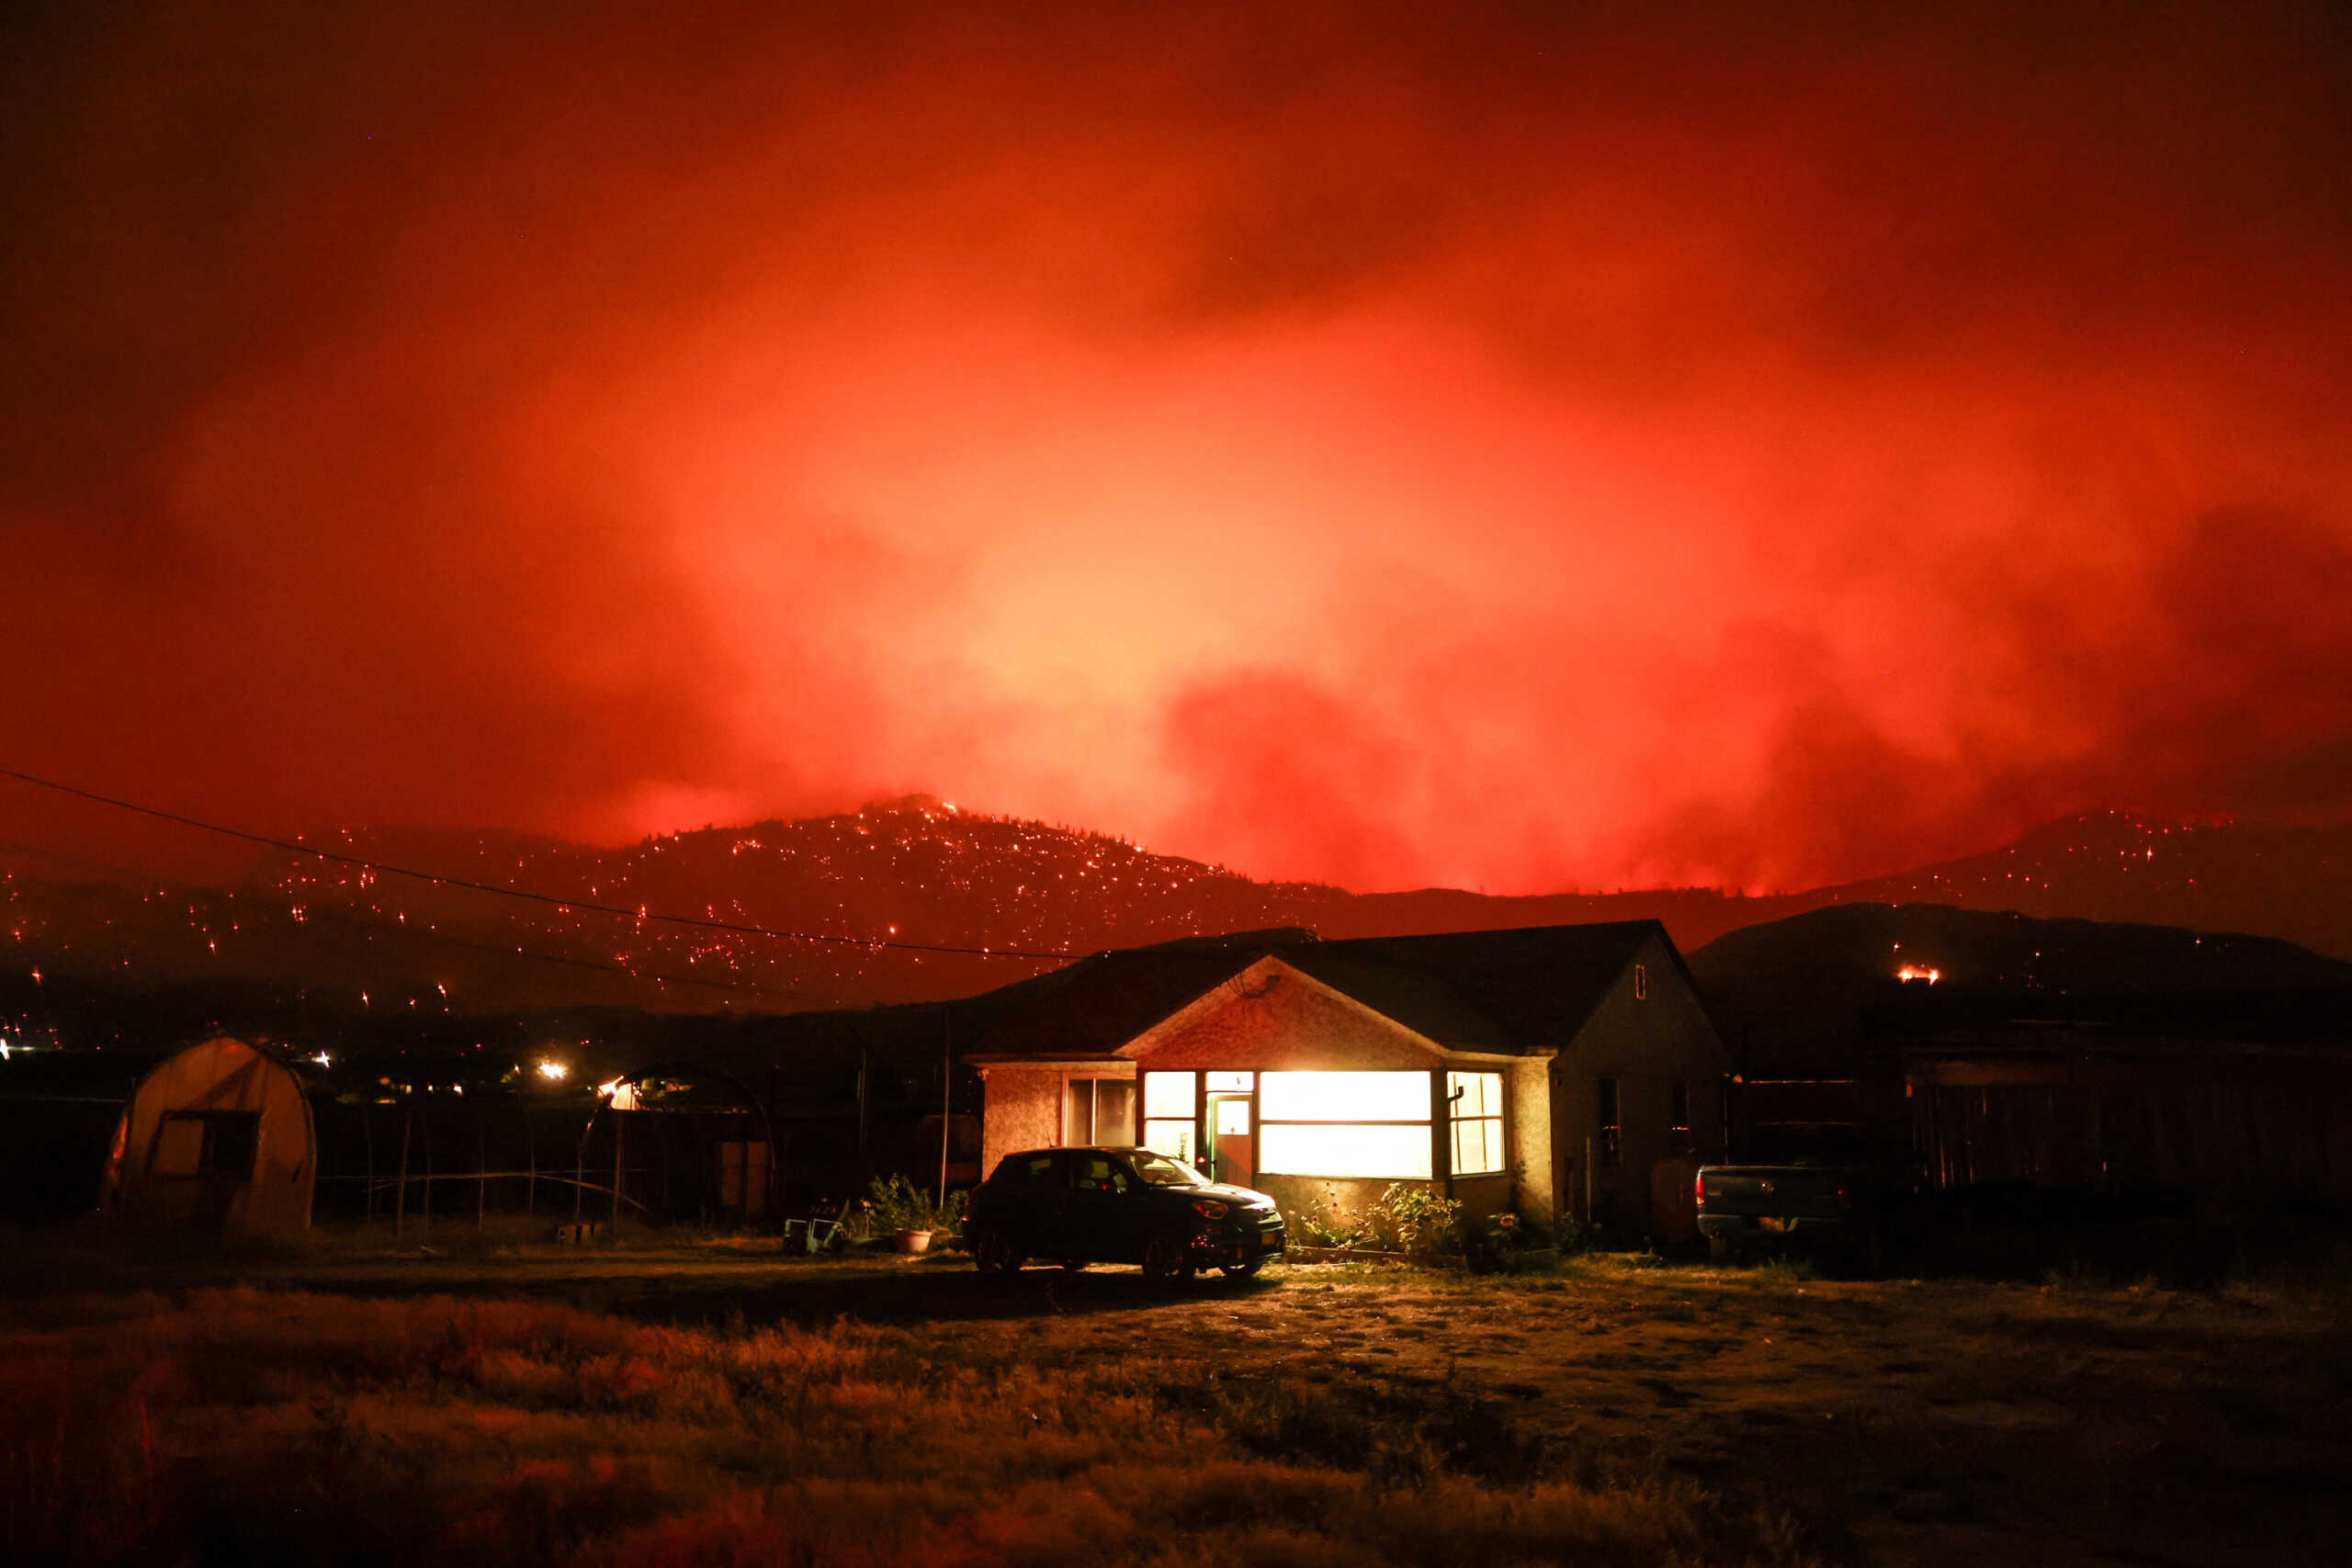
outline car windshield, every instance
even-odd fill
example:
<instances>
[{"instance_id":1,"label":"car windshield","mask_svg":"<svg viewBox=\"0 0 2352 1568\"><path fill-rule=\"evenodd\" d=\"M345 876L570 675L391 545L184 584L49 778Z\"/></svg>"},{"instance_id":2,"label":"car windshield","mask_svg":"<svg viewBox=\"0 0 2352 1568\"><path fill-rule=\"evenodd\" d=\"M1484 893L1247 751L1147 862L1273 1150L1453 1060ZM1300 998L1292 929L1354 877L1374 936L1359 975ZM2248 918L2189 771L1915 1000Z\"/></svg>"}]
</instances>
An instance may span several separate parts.
<instances>
[{"instance_id":1,"label":"car windshield","mask_svg":"<svg viewBox=\"0 0 2352 1568\"><path fill-rule=\"evenodd\" d=\"M1134 1156L1135 1167L1142 1180L1150 1185L1172 1187L1204 1185L1204 1179L1188 1166L1157 1153L1140 1152Z\"/></svg>"}]
</instances>

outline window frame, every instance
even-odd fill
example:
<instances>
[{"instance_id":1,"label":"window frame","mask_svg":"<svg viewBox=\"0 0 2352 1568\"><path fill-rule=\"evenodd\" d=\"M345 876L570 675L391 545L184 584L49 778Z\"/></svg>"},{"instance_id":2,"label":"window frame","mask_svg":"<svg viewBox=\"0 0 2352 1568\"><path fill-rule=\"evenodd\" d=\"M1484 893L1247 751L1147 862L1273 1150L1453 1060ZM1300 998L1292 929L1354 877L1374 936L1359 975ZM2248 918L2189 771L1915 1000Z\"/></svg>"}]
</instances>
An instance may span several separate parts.
<instances>
[{"instance_id":1,"label":"window frame","mask_svg":"<svg viewBox=\"0 0 2352 1568\"><path fill-rule=\"evenodd\" d=\"M1062 1146L1130 1146L1138 1119L1136 1111L1140 1100L1139 1087L1134 1078L1101 1074L1066 1076L1061 1099L1060 1139ZM1108 1144L1102 1136L1102 1085L1108 1083L1128 1086L1127 1125L1116 1145ZM1091 1086L1087 1098L1090 1137L1080 1140L1074 1136L1073 1095L1081 1084Z\"/></svg>"},{"instance_id":2,"label":"window frame","mask_svg":"<svg viewBox=\"0 0 2352 1568\"><path fill-rule=\"evenodd\" d=\"M1202 1126L1205 1099L1200 1072L1192 1069L1157 1070L1146 1069L1138 1073L1136 1103L1139 1145L1189 1167L1204 1153L1205 1145ZM1185 1086L1185 1108L1180 1112L1155 1112L1153 1089L1181 1082ZM1179 1147L1165 1147L1154 1138L1173 1136Z\"/></svg>"},{"instance_id":3,"label":"window frame","mask_svg":"<svg viewBox=\"0 0 2352 1568\"><path fill-rule=\"evenodd\" d=\"M167 1110L162 1113L149 1163L149 1174L169 1179L230 1179L241 1182L254 1181L258 1169L261 1149L261 1111L209 1111ZM191 1169L158 1169L155 1165L165 1145L164 1129L191 1122L199 1130ZM224 1142L243 1142L246 1155L241 1168L224 1165L221 1160ZM236 1140L223 1140L222 1132L232 1124L238 1131Z\"/></svg>"},{"instance_id":4,"label":"window frame","mask_svg":"<svg viewBox=\"0 0 2352 1568\"><path fill-rule=\"evenodd\" d=\"M1449 1145L1452 1162L1448 1170L1453 1177L1478 1178L1508 1174L1511 1164L1506 1138L1507 1080L1503 1071L1477 1069L1468 1071L1447 1069L1447 1092ZM1492 1167L1470 1169L1463 1163L1463 1128L1491 1126L1491 1135L1481 1132L1480 1145L1494 1150ZM1459 1080L1475 1079L1492 1081L1493 1098L1490 1110L1482 1091L1479 1110L1474 1114L1463 1115L1454 1109L1460 1102L1458 1092L1468 1088Z\"/></svg>"},{"instance_id":5,"label":"window frame","mask_svg":"<svg viewBox=\"0 0 2352 1568\"><path fill-rule=\"evenodd\" d=\"M1330 1180L1401 1180L1430 1181L1439 1179L1437 1121L1429 1103L1429 1072L1417 1069L1360 1069L1361 1075L1413 1078L1420 1084L1422 1113L1419 1117L1363 1118L1280 1116L1268 1114L1264 1096L1269 1080L1313 1073L1313 1069L1260 1071L1258 1077L1258 1097L1255 1102L1257 1151L1255 1169L1262 1175ZM1283 1156L1267 1155L1267 1134L1292 1128L1351 1129L1366 1128L1418 1128L1424 1134L1420 1170L1363 1173L1276 1168L1272 1162ZM1277 1083L1278 1091L1290 1087Z\"/></svg>"},{"instance_id":6,"label":"window frame","mask_svg":"<svg viewBox=\"0 0 2352 1568\"><path fill-rule=\"evenodd\" d=\"M1596 1165L1604 1169L1617 1168L1622 1165L1623 1117L1623 1082L1617 1075L1596 1076Z\"/></svg>"}]
</instances>

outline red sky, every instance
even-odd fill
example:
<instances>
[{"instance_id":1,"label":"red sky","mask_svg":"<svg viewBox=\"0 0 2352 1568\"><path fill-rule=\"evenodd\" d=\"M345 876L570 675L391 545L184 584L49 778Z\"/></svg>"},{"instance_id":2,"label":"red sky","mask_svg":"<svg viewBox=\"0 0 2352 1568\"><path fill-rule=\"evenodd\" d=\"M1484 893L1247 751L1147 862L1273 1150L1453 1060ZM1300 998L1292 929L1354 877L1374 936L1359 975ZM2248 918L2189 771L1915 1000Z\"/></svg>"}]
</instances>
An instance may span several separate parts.
<instances>
[{"instance_id":1,"label":"red sky","mask_svg":"<svg viewBox=\"0 0 2352 1568\"><path fill-rule=\"evenodd\" d=\"M1667 882L1797 886L1939 859L2079 808L2341 820L2352 807L2352 36L2328 7L609 7L487 26L469 7L122 9L14 7L1 43L0 762L270 829L366 821L500 825L609 839L931 790L977 808L1085 824L1265 875L1527 891ZM8 785L0 835L40 830Z\"/></svg>"}]
</instances>

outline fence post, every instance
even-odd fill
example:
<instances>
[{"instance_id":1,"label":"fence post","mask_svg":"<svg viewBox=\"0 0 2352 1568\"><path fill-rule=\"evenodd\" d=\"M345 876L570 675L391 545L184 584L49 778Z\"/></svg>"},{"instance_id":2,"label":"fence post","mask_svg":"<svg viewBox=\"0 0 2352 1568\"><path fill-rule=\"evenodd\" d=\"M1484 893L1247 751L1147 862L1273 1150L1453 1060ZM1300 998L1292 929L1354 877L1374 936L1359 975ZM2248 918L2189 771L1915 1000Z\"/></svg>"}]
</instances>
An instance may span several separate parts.
<instances>
[{"instance_id":1,"label":"fence post","mask_svg":"<svg viewBox=\"0 0 2352 1568\"><path fill-rule=\"evenodd\" d=\"M616 1111L613 1115L615 1151L612 1214L610 1239L616 1243L622 1205L622 1189L624 1171L625 1122L620 1119L623 1113Z\"/></svg>"},{"instance_id":2,"label":"fence post","mask_svg":"<svg viewBox=\"0 0 2352 1568\"><path fill-rule=\"evenodd\" d=\"M576 1149L574 1192L574 1213L573 1219L575 1225L582 1222L584 1189L585 1153L589 1137L593 1130L594 1112L593 1108L584 1124Z\"/></svg>"},{"instance_id":3,"label":"fence post","mask_svg":"<svg viewBox=\"0 0 2352 1568\"><path fill-rule=\"evenodd\" d=\"M484 1121L480 1103L476 1100L472 1107L477 1134L477 1207L474 1226L477 1235L483 1229L488 1170Z\"/></svg>"},{"instance_id":4,"label":"fence post","mask_svg":"<svg viewBox=\"0 0 2352 1568\"><path fill-rule=\"evenodd\" d=\"M424 1169L421 1191L420 1214L420 1231L426 1235L430 1235L431 1204L434 1173L434 1162L429 1114L420 1115L422 1129L421 1144L424 1159Z\"/></svg>"},{"instance_id":5,"label":"fence post","mask_svg":"<svg viewBox=\"0 0 2352 1568\"><path fill-rule=\"evenodd\" d=\"M403 1117L395 1218L395 1239L399 1239L403 1234L413 1109L403 1100L402 1104Z\"/></svg>"}]
</instances>

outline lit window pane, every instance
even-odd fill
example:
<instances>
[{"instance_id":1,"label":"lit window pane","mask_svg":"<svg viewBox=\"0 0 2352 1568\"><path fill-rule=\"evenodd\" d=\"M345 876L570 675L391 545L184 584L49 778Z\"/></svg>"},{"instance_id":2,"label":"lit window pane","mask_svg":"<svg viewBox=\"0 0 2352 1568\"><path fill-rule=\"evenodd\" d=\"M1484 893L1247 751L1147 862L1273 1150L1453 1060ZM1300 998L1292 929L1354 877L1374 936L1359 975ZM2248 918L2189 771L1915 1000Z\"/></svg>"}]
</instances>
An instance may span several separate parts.
<instances>
[{"instance_id":1,"label":"lit window pane","mask_svg":"<svg viewBox=\"0 0 2352 1568\"><path fill-rule=\"evenodd\" d=\"M1191 1118L1195 1112L1194 1075L1189 1072L1160 1072L1147 1074L1145 1077L1145 1111L1147 1118Z\"/></svg>"},{"instance_id":2,"label":"lit window pane","mask_svg":"<svg viewBox=\"0 0 2352 1568\"><path fill-rule=\"evenodd\" d=\"M1216 1102L1215 1132L1219 1135L1246 1135L1250 1131L1250 1107L1245 1100L1224 1100Z\"/></svg>"},{"instance_id":3,"label":"lit window pane","mask_svg":"<svg viewBox=\"0 0 2352 1568\"><path fill-rule=\"evenodd\" d=\"M1448 1092L1450 1096L1459 1093L1460 1098L1454 1101L1453 1110L1456 1117L1480 1117L1502 1114L1501 1074L1498 1073L1456 1073L1448 1074Z\"/></svg>"},{"instance_id":4,"label":"lit window pane","mask_svg":"<svg viewBox=\"0 0 2352 1568\"><path fill-rule=\"evenodd\" d=\"M1261 1125L1261 1170L1267 1173L1343 1178L1430 1179L1433 1169L1429 1125L1265 1124Z\"/></svg>"},{"instance_id":5,"label":"lit window pane","mask_svg":"<svg viewBox=\"0 0 2352 1568\"><path fill-rule=\"evenodd\" d=\"M1336 1071L1332 1072L1267 1072L1261 1078L1260 1114L1262 1121L1323 1121L1327 1122L1427 1121L1430 1115L1430 1078L1426 1073Z\"/></svg>"},{"instance_id":6,"label":"lit window pane","mask_svg":"<svg viewBox=\"0 0 2352 1568\"><path fill-rule=\"evenodd\" d=\"M1464 1176L1498 1174L1504 1169L1501 1126L1499 1118L1483 1118L1455 1122L1453 1130L1453 1168L1455 1174Z\"/></svg>"},{"instance_id":7,"label":"lit window pane","mask_svg":"<svg viewBox=\"0 0 2352 1568\"><path fill-rule=\"evenodd\" d=\"M1249 1092L1253 1087L1254 1073L1245 1071L1210 1071L1205 1074L1205 1089L1211 1092Z\"/></svg>"},{"instance_id":8,"label":"lit window pane","mask_svg":"<svg viewBox=\"0 0 2352 1568\"><path fill-rule=\"evenodd\" d=\"M1189 1164L1193 1156L1194 1123L1189 1119L1178 1121L1147 1121L1145 1127L1145 1145L1154 1151Z\"/></svg>"}]
</instances>

